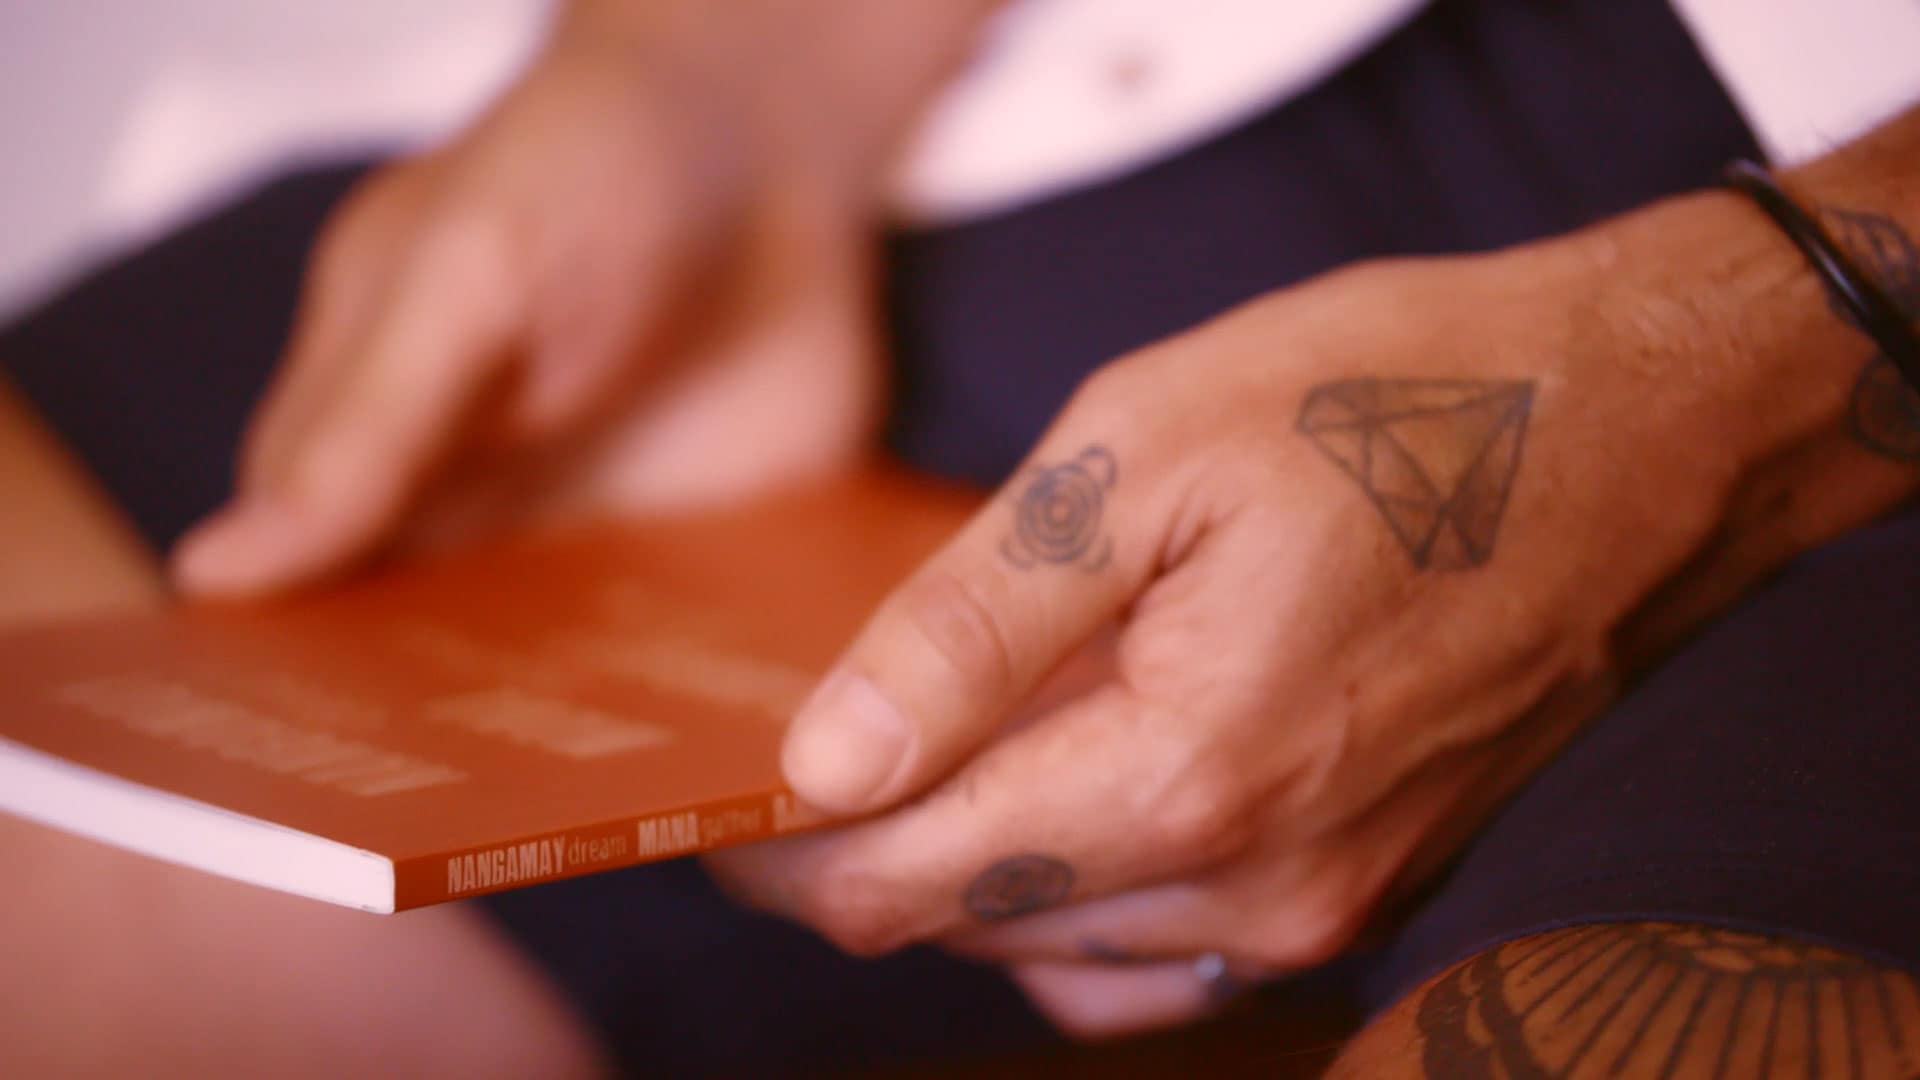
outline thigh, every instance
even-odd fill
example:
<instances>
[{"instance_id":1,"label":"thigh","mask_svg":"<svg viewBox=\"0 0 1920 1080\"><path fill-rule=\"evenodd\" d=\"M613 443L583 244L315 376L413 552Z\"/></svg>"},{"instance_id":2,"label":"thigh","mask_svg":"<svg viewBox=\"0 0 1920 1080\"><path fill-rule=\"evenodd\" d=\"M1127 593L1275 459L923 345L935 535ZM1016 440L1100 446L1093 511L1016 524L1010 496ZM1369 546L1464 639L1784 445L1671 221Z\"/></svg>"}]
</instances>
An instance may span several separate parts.
<instances>
[{"instance_id":1,"label":"thigh","mask_svg":"<svg viewBox=\"0 0 1920 1080\"><path fill-rule=\"evenodd\" d=\"M160 590L156 561L131 527L29 411L4 380L0 378L0 492L4 492L5 512L0 514L0 624L150 603L159 598Z\"/></svg>"},{"instance_id":2,"label":"thigh","mask_svg":"<svg viewBox=\"0 0 1920 1080\"><path fill-rule=\"evenodd\" d=\"M1913 915L1920 870L1910 855L1920 820L1911 780L1920 768L1920 667L1912 663L1912 643L1920 638L1920 512L1909 512L1800 559L1686 646L1568 746L1475 839L1451 873L1371 973L1374 1002L1387 1002L1465 957L1526 936L1597 922L1674 921L1809 942L1910 972L1920 972L1920 923Z\"/></svg>"},{"instance_id":3,"label":"thigh","mask_svg":"<svg viewBox=\"0 0 1920 1080\"><path fill-rule=\"evenodd\" d=\"M412 1075L568 1075L592 1072L594 1045L546 986L473 909L445 909L383 919L208 877L0 815L0 957L0 1075L182 1073L331 1076L374 1068ZM0 387L0 490L7 493L8 512L0 517L0 624L149 603L160 594L154 559L116 510L11 393Z\"/></svg>"},{"instance_id":4,"label":"thigh","mask_svg":"<svg viewBox=\"0 0 1920 1080\"><path fill-rule=\"evenodd\" d=\"M1338 1078L1567 1078L1637 1076L1690 1080L1720 1077L1910 1077L1920 1070L1920 990L1907 972L1839 950L1786 938L1669 923L1600 923L1545 932L1491 948L1457 963L1414 990L1353 1041L1329 1075Z\"/></svg>"},{"instance_id":5,"label":"thigh","mask_svg":"<svg viewBox=\"0 0 1920 1080\"><path fill-rule=\"evenodd\" d=\"M7 968L0 980L0 1075L345 1075L574 1076L597 1072L595 1043L534 971L471 909L445 909L383 919L258 889L128 854L0 815L0 856L9 870L0 883L0 951Z\"/></svg>"}]
</instances>

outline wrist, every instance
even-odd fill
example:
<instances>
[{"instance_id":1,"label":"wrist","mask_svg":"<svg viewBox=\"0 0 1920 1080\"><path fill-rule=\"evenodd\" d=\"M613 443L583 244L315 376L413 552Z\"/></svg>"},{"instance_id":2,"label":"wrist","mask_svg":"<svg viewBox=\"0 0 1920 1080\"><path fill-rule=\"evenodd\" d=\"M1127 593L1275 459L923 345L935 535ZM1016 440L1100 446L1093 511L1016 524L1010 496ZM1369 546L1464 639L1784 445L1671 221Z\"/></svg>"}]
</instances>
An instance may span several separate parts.
<instances>
[{"instance_id":1,"label":"wrist","mask_svg":"<svg viewBox=\"0 0 1920 1080\"><path fill-rule=\"evenodd\" d=\"M1863 388L1879 350L1837 307L1804 255L1766 214L1741 194L1715 190L1664 201L1568 238L1581 253L1600 323L1612 337L1606 346L1641 383L1639 391L1669 423L1648 433L1676 464L1704 457L1725 482L1717 491L1693 492L1710 505L1712 528L1688 564L1641 608L1620 638L1624 658L1655 656L1790 558L1872 520L1914 492L1920 470L1873 447L1858 431ZM1900 232L1912 232L1912 215L1901 213L1902 185L1842 154L1782 177L1789 192L1810 214L1870 209Z\"/></svg>"},{"instance_id":2,"label":"wrist","mask_svg":"<svg viewBox=\"0 0 1920 1080\"><path fill-rule=\"evenodd\" d=\"M1796 527L1820 540L1884 511L1912 491L1920 472L1861 431L1864 377L1875 367L1878 345L1850 321L1800 250L1768 215L1741 193L1710 191L1664 201L1588 231L1575 239L1588 254L1602 323L1617 335L1611 347L1644 381L1643 391L1659 410L1683 418L1678 435L1699 445L1681 452L1719 454L1741 489L1779 489L1781 462L1819 457L1828 482L1849 490L1848 511L1829 522L1802 521ZM1843 185L1798 173L1784 177L1788 189L1809 213L1826 219L1835 211L1877 205ZM1906 228L1893 216L1869 215L1905 243ZM1822 481L1800 464L1792 470L1799 488ZM1890 433L1912 441L1920 430ZM1876 389L1905 397L1896 384ZM1889 276L1885 266L1872 268L1877 279ZM1878 242L1841 237L1853 246Z\"/></svg>"},{"instance_id":3,"label":"wrist","mask_svg":"<svg viewBox=\"0 0 1920 1080\"><path fill-rule=\"evenodd\" d=\"M1691 433L1692 451L1716 456L1730 473L1741 477L1793 447L1832 429L1841 420L1863 346L1855 333L1834 316L1821 285L1798 252L1759 211L1734 192L1709 191L1668 199L1575 235L1592 275L1596 321L1613 338L1609 346L1621 365L1641 381L1650 405L1675 418L1679 434Z\"/></svg>"}]
</instances>

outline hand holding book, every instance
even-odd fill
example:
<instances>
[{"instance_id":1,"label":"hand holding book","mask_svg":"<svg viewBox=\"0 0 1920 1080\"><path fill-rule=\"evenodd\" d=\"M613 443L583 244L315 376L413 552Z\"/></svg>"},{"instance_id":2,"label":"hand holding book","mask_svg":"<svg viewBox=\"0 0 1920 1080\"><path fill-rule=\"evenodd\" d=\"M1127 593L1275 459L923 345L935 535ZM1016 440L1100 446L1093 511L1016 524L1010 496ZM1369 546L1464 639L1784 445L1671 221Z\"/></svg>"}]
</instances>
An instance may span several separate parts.
<instances>
[{"instance_id":1,"label":"hand holding book","mask_svg":"<svg viewBox=\"0 0 1920 1080\"><path fill-rule=\"evenodd\" d=\"M1388 900L1421 884L1639 669L1790 556L1895 504L1916 482L1846 435L1850 372L1807 362L1861 347L1762 219L1728 195L1706 194L1654 206L1589 231L1468 259L1401 260L1357 267L1276 294L1103 368L1082 388L996 500L884 602L795 721L782 753L789 782L811 803L856 821L843 828L716 857L746 895L767 895L850 950L873 953L928 939L1011 967L1058 1020L1091 1034L1192 1016L1225 981L1313 967L1344 951ZM1110 676L1014 730L1006 719L1047 675L1111 627ZM1876 218L1880 250L1906 251L1899 225ZM1676 292L1698 301L1680 323L1666 319Z\"/></svg>"},{"instance_id":2,"label":"hand holding book","mask_svg":"<svg viewBox=\"0 0 1920 1080\"><path fill-rule=\"evenodd\" d=\"M247 437L236 497L177 552L177 579L196 593L266 593L313 580L376 553L468 539L530 521L714 505L849 467L870 451L882 401L874 281L879 158L971 40L967 30L991 5L969 0L901 5L852 0L800 6L749 1L712 9L653 3L563 4L545 51L501 100L447 146L382 167L331 218L311 265L290 351Z\"/></svg>"},{"instance_id":3,"label":"hand holding book","mask_svg":"<svg viewBox=\"0 0 1920 1080\"><path fill-rule=\"evenodd\" d=\"M1767 301L1766 341L1745 337L1758 290L1801 280L1755 223L1709 195L1651 209L1592 233L1471 259L1366 266L1287 292L1107 369L1069 409L1007 493L885 603L801 714L784 750L787 776L812 805L865 821L725 859L732 877L858 952L929 939L1014 964L1039 991L1118 956L1182 980L1160 999L1169 1015L1202 1006L1188 962L1198 953L1257 972L1310 965L1340 950L1393 888L1418 879L1613 692L1629 618L1655 587L1704 572L1709 579L1663 633L1685 632L1799 547L1846 529L1912 489L1910 475L1861 467L1864 451L1839 439L1847 380L1787 363L1847 342L1808 286ZM676 450L634 473L619 450L658 449L660 433L722 430L658 417L554 444L523 475L488 460L489 435L524 433L499 398L497 347L526 344L512 334L457 342L415 370L413 344L441 345L433 320L375 319L379 343L343 383L382 435L280 477L281 492L343 499L308 534L287 516L269 530L299 556L266 571L219 545L261 525L256 501L195 549L184 567L225 566L241 589L313 573L394 536L397 523L448 520L415 502L450 448L484 493L571 495L620 506L638 490L627 481L713 456ZM1007 726L1042 678L1117 621L1110 675L1032 723ZM447 867L447 892L507 884L561 856L538 837ZM1808 506L1739 485L1809 446L1840 499ZM57 702L120 723L179 697L166 688L63 684ZM526 701L435 697L419 712L538 741ZM615 729L535 703L532 713L589 741L622 738ZM782 388L818 385L778 364L745 400L780 402ZM673 851L733 828L653 824ZM1688 376L1649 410L1648 374L1622 357ZM1711 299L1678 326L1660 323L1676 287ZM1736 532L1733 562L1694 562L1716 530ZM428 263L458 280L460 229ZM524 290L481 273L482 296L517 301ZM827 423L824 461L860 440ZM455 524L486 517L485 499L452 502ZM1845 161L1808 182L1847 192ZM1790 469L1775 481L1789 495L1818 486ZM409 758L394 767L401 780L441 775ZM1779 516L1756 522L1725 514L1759 506ZM277 746L291 737L253 725L253 740ZM785 343L795 324L754 324ZM292 406L268 426L299 432ZM321 447L352 443L338 422ZM810 351L840 362L855 348Z\"/></svg>"}]
</instances>

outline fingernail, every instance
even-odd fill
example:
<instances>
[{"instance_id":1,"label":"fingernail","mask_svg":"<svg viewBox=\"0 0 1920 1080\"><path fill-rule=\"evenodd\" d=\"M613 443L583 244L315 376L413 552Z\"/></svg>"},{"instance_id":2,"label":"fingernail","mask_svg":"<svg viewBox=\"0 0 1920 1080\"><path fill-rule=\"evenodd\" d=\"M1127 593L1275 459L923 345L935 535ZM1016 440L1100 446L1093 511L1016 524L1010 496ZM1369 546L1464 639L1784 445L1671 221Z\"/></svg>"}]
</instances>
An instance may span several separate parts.
<instances>
[{"instance_id":1,"label":"fingernail","mask_svg":"<svg viewBox=\"0 0 1920 1080\"><path fill-rule=\"evenodd\" d=\"M909 750L911 733L905 717L868 679L841 671L829 677L796 717L783 748L783 767L788 781L805 801L826 810L849 814L869 807L899 769Z\"/></svg>"},{"instance_id":2,"label":"fingernail","mask_svg":"<svg viewBox=\"0 0 1920 1080\"><path fill-rule=\"evenodd\" d=\"M254 590L267 583L289 539L297 533L297 523L283 509L263 500L255 499L229 505L189 533L176 548L172 561L173 577L187 592L242 592Z\"/></svg>"}]
</instances>

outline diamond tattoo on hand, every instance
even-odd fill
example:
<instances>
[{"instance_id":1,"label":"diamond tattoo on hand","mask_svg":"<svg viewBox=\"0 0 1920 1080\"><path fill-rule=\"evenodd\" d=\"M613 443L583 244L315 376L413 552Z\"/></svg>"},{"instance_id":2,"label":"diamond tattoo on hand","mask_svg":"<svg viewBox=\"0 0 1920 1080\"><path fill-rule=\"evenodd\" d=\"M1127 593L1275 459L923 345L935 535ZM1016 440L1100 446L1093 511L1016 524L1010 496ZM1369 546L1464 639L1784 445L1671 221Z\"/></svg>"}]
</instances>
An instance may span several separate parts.
<instances>
[{"instance_id":1,"label":"diamond tattoo on hand","mask_svg":"<svg viewBox=\"0 0 1920 1080\"><path fill-rule=\"evenodd\" d=\"M1532 381L1506 380L1357 378L1319 386L1308 392L1296 428L1360 485L1418 568L1446 570L1476 567L1490 559L1521 457L1534 394Z\"/></svg>"}]
</instances>

